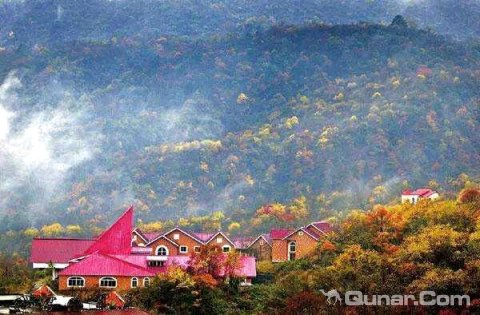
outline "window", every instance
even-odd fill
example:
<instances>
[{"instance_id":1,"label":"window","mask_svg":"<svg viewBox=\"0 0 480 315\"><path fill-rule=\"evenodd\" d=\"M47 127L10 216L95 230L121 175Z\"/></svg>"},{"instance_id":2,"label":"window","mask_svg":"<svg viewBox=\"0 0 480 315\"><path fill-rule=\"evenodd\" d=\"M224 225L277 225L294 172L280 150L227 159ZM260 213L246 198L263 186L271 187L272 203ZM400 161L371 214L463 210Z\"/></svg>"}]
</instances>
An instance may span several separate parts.
<instances>
[{"instance_id":1,"label":"window","mask_svg":"<svg viewBox=\"0 0 480 315\"><path fill-rule=\"evenodd\" d=\"M200 246L194 246L194 251L197 253L201 252L200 251Z\"/></svg>"},{"instance_id":2,"label":"window","mask_svg":"<svg viewBox=\"0 0 480 315\"><path fill-rule=\"evenodd\" d=\"M80 277L69 277L67 281L67 286L70 287L83 287L85 286L85 282L84 278Z\"/></svg>"},{"instance_id":3,"label":"window","mask_svg":"<svg viewBox=\"0 0 480 315\"><path fill-rule=\"evenodd\" d=\"M230 252L231 248L229 245L224 245L222 248L223 252L228 253L226 252Z\"/></svg>"},{"instance_id":4,"label":"window","mask_svg":"<svg viewBox=\"0 0 480 315\"><path fill-rule=\"evenodd\" d=\"M304 234L303 231L299 231L298 234L300 236L302 236Z\"/></svg>"},{"instance_id":5,"label":"window","mask_svg":"<svg viewBox=\"0 0 480 315\"><path fill-rule=\"evenodd\" d=\"M149 267L161 267L165 264L164 263L163 261L148 261L148 263L147 263Z\"/></svg>"},{"instance_id":6,"label":"window","mask_svg":"<svg viewBox=\"0 0 480 315\"><path fill-rule=\"evenodd\" d=\"M180 246L180 251L179 249L180 253L187 253L188 251L188 247L186 246Z\"/></svg>"},{"instance_id":7,"label":"window","mask_svg":"<svg viewBox=\"0 0 480 315\"><path fill-rule=\"evenodd\" d=\"M148 287L150 284L150 278L146 277L143 279L143 283L144 287Z\"/></svg>"},{"instance_id":8,"label":"window","mask_svg":"<svg viewBox=\"0 0 480 315\"><path fill-rule=\"evenodd\" d=\"M259 243L262 247L264 245L264 241L262 240L261 239Z\"/></svg>"},{"instance_id":9,"label":"window","mask_svg":"<svg viewBox=\"0 0 480 315\"><path fill-rule=\"evenodd\" d=\"M180 234L179 233L175 233L173 236L174 241L175 240L179 240L180 236Z\"/></svg>"},{"instance_id":10,"label":"window","mask_svg":"<svg viewBox=\"0 0 480 315\"><path fill-rule=\"evenodd\" d=\"M296 254L296 243L295 241L291 241L288 245L288 260L295 260Z\"/></svg>"},{"instance_id":11,"label":"window","mask_svg":"<svg viewBox=\"0 0 480 315\"><path fill-rule=\"evenodd\" d=\"M222 237L217 237L216 242L218 243L222 243L223 241Z\"/></svg>"},{"instance_id":12,"label":"window","mask_svg":"<svg viewBox=\"0 0 480 315\"><path fill-rule=\"evenodd\" d=\"M117 285L117 281L115 278L111 277L104 277L100 279L100 287L105 288L115 288Z\"/></svg>"},{"instance_id":13,"label":"window","mask_svg":"<svg viewBox=\"0 0 480 315\"><path fill-rule=\"evenodd\" d=\"M162 245L157 247L156 254L159 256L168 256L169 252L167 247Z\"/></svg>"},{"instance_id":14,"label":"window","mask_svg":"<svg viewBox=\"0 0 480 315\"><path fill-rule=\"evenodd\" d=\"M131 279L131 287L133 288L137 288L138 286L138 278L134 277Z\"/></svg>"}]
</instances>

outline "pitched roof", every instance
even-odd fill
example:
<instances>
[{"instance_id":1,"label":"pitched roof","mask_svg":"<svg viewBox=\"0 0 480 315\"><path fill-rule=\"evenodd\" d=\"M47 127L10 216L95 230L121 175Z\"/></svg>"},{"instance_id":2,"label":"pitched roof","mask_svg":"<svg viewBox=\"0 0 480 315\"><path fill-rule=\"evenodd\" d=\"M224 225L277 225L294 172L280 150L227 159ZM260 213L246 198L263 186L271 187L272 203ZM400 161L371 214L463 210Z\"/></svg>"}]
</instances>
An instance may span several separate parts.
<instances>
[{"instance_id":1,"label":"pitched roof","mask_svg":"<svg viewBox=\"0 0 480 315\"><path fill-rule=\"evenodd\" d=\"M241 237L236 237L232 238L232 240L236 248L240 249L247 248L252 244L252 242L256 240L255 238L251 237L247 237L239 236Z\"/></svg>"},{"instance_id":2,"label":"pitched roof","mask_svg":"<svg viewBox=\"0 0 480 315\"><path fill-rule=\"evenodd\" d=\"M318 222L313 222L308 225L314 227L321 232L326 233L328 233L332 231L333 230L332 226L329 222L323 221L316 221Z\"/></svg>"},{"instance_id":3,"label":"pitched roof","mask_svg":"<svg viewBox=\"0 0 480 315\"><path fill-rule=\"evenodd\" d=\"M272 229L270 232L270 237L272 240L275 239L282 239L286 236L290 234L293 230L289 229Z\"/></svg>"},{"instance_id":4,"label":"pitched roof","mask_svg":"<svg viewBox=\"0 0 480 315\"><path fill-rule=\"evenodd\" d=\"M30 262L35 263L67 263L72 259L81 255L95 242L95 240L87 239L59 238L33 238L31 248Z\"/></svg>"},{"instance_id":5,"label":"pitched roof","mask_svg":"<svg viewBox=\"0 0 480 315\"><path fill-rule=\"evenodd\" d=\"M95 252L78 262L70 264L67 268L59 272L59 275L72 276L74 275L79 276L155 276L155 274L145 268L114 256Z\"/></svg>"},{"instance_id":6,"label":"pitched roof","mask_svg":"<svg viewBox=\"0 0 480 315\"><path fill-rule=\"evenodd\" d=\"M304 227L297 228L299 229L293 231L282 238L282 239L286 239L292 235L300 231L302 231L309 236L316 240L318 240L319 237L311 233Z\"/></svg>"},{"instance_id":7,"label":"pitched roof","mask_svg":"<svg viewBox=\"0 0 480 315\"><path fill-rule=\"evenodd\" d=\"M146 243L149 241L145 234L138 228L136 228L131 232L134 233L138 236Z\"/></svg>"},{"instance_id":8,"label":"pitched roof","mask_svg":"<svg viewBox=\"0 0 480 315\"><path fill-rule=\"evenodd\" d=\"M190 234L194 236L203 242L207 242L214 234L213 233L197 232L187 232Z\"/></svg>"},{"instance_id":9,"label":"pitched roof","mask_svg":"<svg viewBox=\"0 0 480 315\"><path fill-rule=\"evenodd\" d=\"M133 205L128 210L123 213L108 229L104 231L88 249L83 253L86 255L99 251L105 254L130 254L131 250L131 237L133 222Z\"/></svg>"},{"instance_id":10,"label":"pitched roof","mask_svg":"<svg viewBox=\"0 0 480 315\"><path fill-rule=\"evenodd\" d=\"M219 231L217 233L213 234L212 235L205 243L209 243L210 242L216 237L219 235L222 235L229 243L235 247L235 245L233 241L226 235L223 232Z\"/></svg>"},{"instance_id":11,"label":"pitched roof","mask_svg":"<svg viewBox=\"0 0 480 315\"><path fill-rule=\"evenodd\" d=\"M402 195L406 195L419 196L425 198L429 197L430 196L436 192L431 189L425 188L419 188L421 189L412 190L408 189L402 192Z\"/></svg>"},{"instance_id":12,"label":"pitched roof","mask_svg":"<svg viewBox=\"0 0 480 315\"><path fill-rule=\"evenodd\" d=\"M142 240L146 242L147 243L151 240L163 234L164 233L158 232L143 232L140 228L136 227L133 231L133 233L135 233L142 238Z\"/></svg>"},{"instance_id":13,"label":"pitched roof","mask_svg":"<svg viewBox=\"0 0 480 315\"><path fill-rule=\"evenodd\" d=\"M270 236L270 234L260 234L257 238L252 241L251 242L247 247L247 248L250 247L260 239L262 238L269 246L272 246L272 240Z\"/></svg>"},{"instance_id":14,"label":"pitched roof","mask_svg":"<svg viewBox=\"0 0 480 315\"><path fill-rule=\"evenodd\" d=\"M195 240L202 244L206 243L205 242L198 238L192 233L178 227L176 227L164 233L160 234L156 237L152 239L146 244L147 246L151 244L160 238L167 235L176 230L180 231L181 232Z\"/></svg>"},{"instance_id":15,"label":"pitched roof","mask_svg":"<svg viewBox=\"0 0 480 315\"><path fill-rule=\"evenodd\" d=\"M163 233L157 232L151 232L147 233L143 233L146 238L147 238L147 242L148 242L153 239L162 234Z\"/></svg>"}]
</instances>

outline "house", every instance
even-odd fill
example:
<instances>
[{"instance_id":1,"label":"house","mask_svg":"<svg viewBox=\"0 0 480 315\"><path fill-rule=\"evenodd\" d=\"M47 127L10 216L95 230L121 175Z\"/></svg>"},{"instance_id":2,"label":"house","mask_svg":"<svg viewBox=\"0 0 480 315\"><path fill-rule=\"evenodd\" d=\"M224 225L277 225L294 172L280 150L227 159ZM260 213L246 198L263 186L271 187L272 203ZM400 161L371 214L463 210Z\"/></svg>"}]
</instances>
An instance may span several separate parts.
<instances>
[{"instance_id":1,"label":"house","mask_svg":"<svg viewBox=\"0 0 480 315\"><path fill-rule=\"evenodd\" d=\"M256 238L251 241L246 247L244 251L246 255L250 255L254 257L259 261L272 261L272 240L270 234L261 234Z\"/></svg>"},{"instance_id":2,"label":"house","mask_svg":"<svg viewBox=\"0 0 480 315\"><path fill-rule=\"evenodd\" d=\"M53 265L53 277L58 277L60 290L91 289L98 289L126 291L132 288L147 286L156 275L166 272L169 266L176 266L187 269L192 252L199 251L200 247L209 244L215 244L221 247L223 252L228 252L236 249L234 242L227 237L222 231L213 234L188 232L179 228L175 228L166 232L153 235L148 235L137 229L132 229L133 221L133 208L129 208L114 224L95 239L51 239L35 238L32 242L32 247L30 261L35 269L46 269ZM235 271L236 275L243 279L243 284L249 284L256 275L255 257L241 256L240 265Z\"/></svg>"},{"instance_id":3,"label":"house","mask_svg":"<svg viewBox=\"0 0 480 315\"><path fill-rule=\"evenodd\" d=\"M323 221L313 222L306 226L295 229L273 229L270 233L270 237L272 245L272 262L281 262L293 260L305 257L312 253L315 249L320 241L329 233L332 231L331 225L327 222Z\"/></svg>"},{"instance_id":4,"label":"house","mask_svg":"<svg viewBox=\"0 0 480 315\"><path fill-rule=\"evenodd\" d=\"M407 190L403 191L401 197L401 201L402 203L409 202L413 204L415 204L421 199L435 200L435 199L439 198L439 194L435 191L431 189L425 188L419 188L421 189L411 190Z\"/></svg>"}]
</instances>

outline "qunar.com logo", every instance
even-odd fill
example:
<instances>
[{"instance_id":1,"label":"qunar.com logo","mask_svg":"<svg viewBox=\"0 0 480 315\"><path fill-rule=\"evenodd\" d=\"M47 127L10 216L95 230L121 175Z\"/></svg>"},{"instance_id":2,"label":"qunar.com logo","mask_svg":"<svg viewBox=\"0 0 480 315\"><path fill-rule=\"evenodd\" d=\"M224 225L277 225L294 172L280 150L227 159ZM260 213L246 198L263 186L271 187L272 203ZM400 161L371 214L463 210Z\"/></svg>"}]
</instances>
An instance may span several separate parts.
<instances>
[{"instance_id":1,"label":"qunar.com logo","mask_svg":"<svg viewBox=\"0 0 480 315\"><path fill-rule=\"evenodd\" d=\"M335 289L326 290L322 289L320 291L326 298L327 302L331 305L362 306L378 306L382 305L401 306L415 305L424 306L470 306L470 296L465 294L463 295L454 295L438 294L433 291L422 291L417 295L408 294L378 295L371 295L365 294L360 291L347 291L343 294Z\"/></svg>"}]
</instances>

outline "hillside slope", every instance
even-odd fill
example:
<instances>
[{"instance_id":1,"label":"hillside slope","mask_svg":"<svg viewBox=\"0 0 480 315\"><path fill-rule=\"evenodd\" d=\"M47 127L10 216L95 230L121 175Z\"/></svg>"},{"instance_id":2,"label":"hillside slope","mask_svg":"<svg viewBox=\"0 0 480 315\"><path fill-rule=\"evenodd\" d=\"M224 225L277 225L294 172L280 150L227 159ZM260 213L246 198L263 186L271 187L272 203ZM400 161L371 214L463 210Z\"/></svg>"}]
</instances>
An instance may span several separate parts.
<instances>
[{"instance_id":1,"label":"hillside slope","mask_svg":"<svg viewBox=\"0 0 480 315\"><path fill-rule=\"evenodd\" d=\"M3 176L0 193L4 224L2 230L15 229L30 225L27 217L34 218L36 224L58 220L66 224L81 221L101 222L126 204L135 203L142 219L175 218L218 210L240 214L250 213L266 202L285 202L304 194L316 208L339 210L387 201L398 194L407 181L412 185L427 185L432 179L447 188L462 173L478 176L479 163L479 85L480 52L478 44L453 42L429 32L405 27L361 24L342 26L277 27L253 33L194 39L165 36L146 39L133 36L117 36L103 40L87 40L11 46L1 51L0 71L6 79L0 92L4 123L0 130Z\"/></svg>"}]
</instances>

